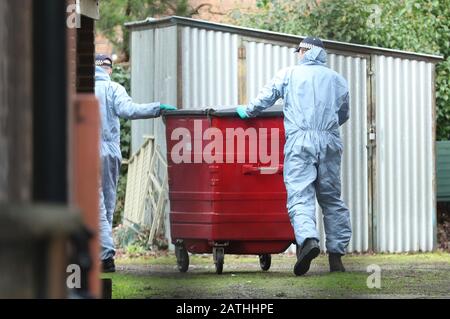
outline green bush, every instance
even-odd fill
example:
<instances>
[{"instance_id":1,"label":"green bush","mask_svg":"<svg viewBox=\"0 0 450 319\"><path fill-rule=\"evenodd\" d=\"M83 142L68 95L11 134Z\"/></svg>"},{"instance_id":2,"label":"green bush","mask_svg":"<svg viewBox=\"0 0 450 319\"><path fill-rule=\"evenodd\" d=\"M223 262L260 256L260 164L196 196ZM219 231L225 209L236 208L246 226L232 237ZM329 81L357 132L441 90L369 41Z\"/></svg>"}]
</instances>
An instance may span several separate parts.
<instances>
[{"instance_id":1,"label":"green bush","mask_svg":"<svg viewBox=\"0 0 450 319\"><path fill-rule=\"evenodd\" d=\"M417 52L444 55L445 61L437 65L436 72L437 140L448 140L450 136L450 29L450 2L446 0L400 0L396 1L386 0L323 0L318 3L312 0L257 0L259 10L255 13L241 15L239 12L232 13L236 23L245 26L299 35L313 35L327 39Z\"/></svg>"}]
</instances>

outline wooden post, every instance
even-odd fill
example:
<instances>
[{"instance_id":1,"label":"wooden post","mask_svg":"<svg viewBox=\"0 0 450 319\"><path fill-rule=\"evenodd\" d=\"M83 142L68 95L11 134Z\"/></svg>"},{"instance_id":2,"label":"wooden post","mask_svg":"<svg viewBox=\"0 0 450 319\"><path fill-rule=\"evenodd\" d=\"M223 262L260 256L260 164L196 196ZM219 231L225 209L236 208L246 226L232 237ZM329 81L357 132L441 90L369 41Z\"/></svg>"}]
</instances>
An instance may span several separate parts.
<instances>
[{"instance_id":1,"label":"wooden post","mask_svg":"<svg viewBox=\"0 0 450 319\"><path fill-rule=\"evenodd\" d=\"M238 102L240 105L244 105L248 103L247 98L247 68L246 53L246 49L245 45L243 41L241 41L241 45L238 49Z\"/></svg>"},{"instance_id":2,"label":"wooden post","mask_svg":"<svg viewBox=\"0 0 450 319\"><path fill-rule=\"evenodd\" d=\"M0 201L27 202L31 200L32 164L32 68L32 0L1 0L0 5L0 20L2 24L0 28L0 151Z\"/></svg>"},{"instance_id":3,"label":"wooden post","mask_svg":"<svg viewBox=\"0 0 450 319\"><path fill-rule=\"evenodd\" d=\"M81 211L84 224L94 233L94 238L91 239L90 246L90 253L93 263L93 267L90 272L89 277L89 290L93 296L99 298L101 294L100 280L99 243L98 235L99 229L99 200L98 196L100 175L99 137L100 127L99 108L97 98L92 94L78 94L72 110L72 117L74 120L73 128L74 127L72 146L73 165L72 170L73 182L74 202Z\"/></svg>"}]
</instances>

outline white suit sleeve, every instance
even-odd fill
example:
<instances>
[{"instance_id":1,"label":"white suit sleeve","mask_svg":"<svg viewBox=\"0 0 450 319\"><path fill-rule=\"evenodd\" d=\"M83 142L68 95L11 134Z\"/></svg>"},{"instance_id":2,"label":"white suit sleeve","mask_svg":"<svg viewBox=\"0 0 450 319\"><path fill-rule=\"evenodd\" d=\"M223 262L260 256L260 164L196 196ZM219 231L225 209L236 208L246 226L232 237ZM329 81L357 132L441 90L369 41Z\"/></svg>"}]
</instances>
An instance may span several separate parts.
<instances>
[{"instance_id":1,"label":"white suit sleeve","mask_svg":"<svg viewBox=\"0 0 450 319\"><path fill-rule=\"evenodd\" d=\"M114 111L116 115L122 118L129 119L143 119L157 117L160 115L160 103L158 102L145 104L141 104L133 103L131 98L126 91L124 87L117 83L113 87L113 95L114 93L113 103Z\"/></svg>"},{"instance_id":2,"label":"white suit sleeve","mask_svg":"<svg viewBox=\"0 0 450 319\"><path fill-rule=\"evenodd\" d=\"M249 116L252 117L256 116L260 113L265 109L274 105L277 100L284 97L285 89L287 85L287 78L288 69L281 69L276 75L273 79L262 88L258 95L247 107L246 111Z\"/></svg>"}]
</instances>

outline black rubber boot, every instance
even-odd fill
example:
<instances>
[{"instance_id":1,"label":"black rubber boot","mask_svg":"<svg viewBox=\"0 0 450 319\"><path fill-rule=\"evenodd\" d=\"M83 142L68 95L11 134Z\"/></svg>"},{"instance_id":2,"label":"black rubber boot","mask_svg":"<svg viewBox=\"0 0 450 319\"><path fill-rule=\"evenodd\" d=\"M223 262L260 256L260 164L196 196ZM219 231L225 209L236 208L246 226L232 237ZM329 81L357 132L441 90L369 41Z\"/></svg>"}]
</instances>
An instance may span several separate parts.
<instances>
[{"instance_id":1,"label":"black rubber boot","mask_svg":"<svg viewBox=\"0 0 450 319\"><path fill-rule=\"evenodd\" d=\"M105 273L110 273L115 272L115 265L114 260L113 258L109 258L105 260L102 260L102 272Z\"/></svg>"},{"instance_id":2,"label":"black rubber boot","mask_svg":"<svg viewBox=\"0 0 450 319\"><path fill-rule=\"evenodd\" d=\"M330 272L345 272L345 269L341 260L342 255L338 253L329 253L329 258Z\"/></svg>"},{"instance_id":3,"label":"black rubber boot","mask_svg":"<svg viewBox=\"0 0 450 319\"><path fill-rule=\"evenodd\" d=\"M301 250L297 244L297 261L294 267L294 273L297 277L303 275L308 272L310 267L311 261L319 255L320 251L319 245L317 240L312 238L308 238L310 239L306 239Z\"/></svg>"}]
</instances>

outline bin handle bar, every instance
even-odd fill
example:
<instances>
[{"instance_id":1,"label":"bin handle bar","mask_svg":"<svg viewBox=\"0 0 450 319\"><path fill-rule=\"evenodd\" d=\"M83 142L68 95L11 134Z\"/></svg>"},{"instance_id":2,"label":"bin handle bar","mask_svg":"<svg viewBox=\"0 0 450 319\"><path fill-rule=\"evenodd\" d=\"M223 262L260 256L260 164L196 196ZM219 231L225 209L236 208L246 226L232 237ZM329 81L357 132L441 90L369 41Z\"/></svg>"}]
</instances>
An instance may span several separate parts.
<instances>
[{"instance_id":1,"label":"bin handle bar","mask_svg":"<svg viewBox=\"0 0 450 319\"><path fill-rule=\"evenodd\" d=\"M279 167L264 166L260 166L249 164L246 164L242 165L242 171L244 175L256 175L260 174L261 175L278 174L282 174L283 172L283 164L277 166Z\"/></svg>"}]
</instances>

